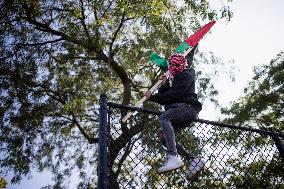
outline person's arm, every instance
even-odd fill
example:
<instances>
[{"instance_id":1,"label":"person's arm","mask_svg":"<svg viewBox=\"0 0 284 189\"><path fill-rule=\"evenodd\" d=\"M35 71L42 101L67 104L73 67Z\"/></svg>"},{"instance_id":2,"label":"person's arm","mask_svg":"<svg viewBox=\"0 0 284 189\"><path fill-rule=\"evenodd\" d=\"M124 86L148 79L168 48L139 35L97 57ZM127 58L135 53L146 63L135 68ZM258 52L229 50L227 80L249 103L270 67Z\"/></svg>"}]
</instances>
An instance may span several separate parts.
<instances>
[{"instance_id":1,"label":"person's arm","mask_svg":"<svg viewBox=\"0 0 284 189\"><path fill-rule=\"evenodd\" d=\"M169 88L169 82L167 78L167 75L160 75L159 80L163 80L160 87L159 86L158 93L160 94L166 92ZM144 96L148 99L146 100L151 100L149 99L151 95L152 97L152 92L148 91L144 93ZM158 101L157 103L159 103Z\"/></svg>"},{"instance_id":2,"label":"person's arm","mask_svg":"<svg viewBox=\"0 0 284 189\"><path fill-rule=\"evenodd\" d=\"M161 94L167 91L168 89L169 91L170 86L169 85L169 81L167 80L163 83L162 83L160 88L158 89L158 93Z\"/></svg>"},{"instance_id":3,"label":"person's arm","mask_svg":"<svg viewBox=\"0 0 284 189\"><path fill-rule=\"evenodd\" d=\"M194 75L188 72L184 72L177 76L178 77L178 81L170 88L167 91L163 93L158 93L153 95L149 97L149 100L159 103L163 105L172 103L177 102L178 102L180 98L188 94L186 94L189 89L194 81Z\"/></svg>"}]
</instances>

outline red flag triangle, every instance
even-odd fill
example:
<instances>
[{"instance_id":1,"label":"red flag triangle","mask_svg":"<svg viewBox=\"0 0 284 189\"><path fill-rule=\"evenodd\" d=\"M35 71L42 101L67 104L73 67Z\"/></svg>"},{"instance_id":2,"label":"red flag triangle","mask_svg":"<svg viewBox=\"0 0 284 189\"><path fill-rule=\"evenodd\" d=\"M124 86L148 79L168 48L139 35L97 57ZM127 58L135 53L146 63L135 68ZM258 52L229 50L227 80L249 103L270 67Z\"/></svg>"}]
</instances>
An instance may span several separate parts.
<instances>
[{"instance_id":1,"label":"red flag triangle","mask_svg":"<svg viewBox=\"0 0 284 189\"><path fill-rule=\"evenodd\" d=\"M192 47L194 47L200 40L210 29L216 22L217 21L212 21L208 23L195 32L195 33L185 40L186 43Z\"/></svg>"}]
</instances>

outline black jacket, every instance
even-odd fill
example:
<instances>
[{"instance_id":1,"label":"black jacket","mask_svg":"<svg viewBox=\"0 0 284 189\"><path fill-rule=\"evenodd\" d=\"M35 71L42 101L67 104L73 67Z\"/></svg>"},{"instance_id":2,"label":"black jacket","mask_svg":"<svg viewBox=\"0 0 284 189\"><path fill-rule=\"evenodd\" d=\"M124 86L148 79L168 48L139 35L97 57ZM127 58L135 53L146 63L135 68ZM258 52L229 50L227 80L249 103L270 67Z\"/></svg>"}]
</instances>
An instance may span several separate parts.
<instances>
[{"instance_id":1,"label":"black jacket","mask_svg":"<svg viewBox=\"0 0 284 189\"><path fill-rule=\"evenodd\" d=\"M166 85L160 87L157 94L150 96L149 100L166 106L170 105L174 103L186 103L192 106L198 111L202 110L202 106L200 102L198 101L197 96L195 92L195 73L194 69L190 68L191 69L186 69L180 73L174 76L173 82L172 83L172 87L170 87L168 79Z\"/></svg>"}]
</instances>

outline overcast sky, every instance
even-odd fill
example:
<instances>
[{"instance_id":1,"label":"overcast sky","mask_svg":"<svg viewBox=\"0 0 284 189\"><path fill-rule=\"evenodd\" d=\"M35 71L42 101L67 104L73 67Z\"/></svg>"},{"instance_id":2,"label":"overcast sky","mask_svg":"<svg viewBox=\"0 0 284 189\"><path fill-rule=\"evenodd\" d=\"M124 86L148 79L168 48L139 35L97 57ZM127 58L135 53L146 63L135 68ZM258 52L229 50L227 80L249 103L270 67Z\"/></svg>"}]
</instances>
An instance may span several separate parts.
<instances>
[{"instance_id":1,"label":"overcast sky","mask_svg":"<svg viewBox=\"0 0 284 189\"><path fill-rule=\"evenodd\" d=\"M221 81L215 84L219 89L219 100L222 106L228 106L230 102L239 98L243 93L244 88L252 77L254 66L259 66L263 64L269 64L270 60L275 57L280 50L284 50L284 0L233 0L230 7L234 14L232 20L228 23L224 20L217 21L211 30L211 34L206 36L200 43L200 50L207 52L211 51L225 62L233 59L239 70L236 74L236 79L235 83L229 82L229 78L224 77L219 80ZM200 117L207 119L216 119L216 112L214 112L214 107L206 107L205 103L205 109L200 113Z\"/></svg>"},{"instance_id":2,"label":"overcast sky","mask_svg":"<svg viewBox=\"0 0 284 189\"><path fill-rule=\"evenodd\" d=\"M199 47L201 51L213 52L225 62L234 59L240 71L236 76L236 83L227 83L226 78L222 78L220 82L215 85L220 89L219 99L222 99L221 105L227 105L230 101L235 100L243 94L243 89L252 76L252 71L254 66L258 66L262 64L268 64L271 59L275 57L277 53L284 49L284 0L234 0L231 4L231 9L234 13L232 20L228 23L224 20L219 21L211 28L211 34L206 36L206 38L202 40ZM50 180L49 174L35 174L34 178L30 180L25 179L20 185L8 185L8 189L36 189L46 185ZM206 107L206 109L199 114L201 118L206 119L215 120L217 115L214 111L214 107ZM223 0L219 0L220 4Z\"/></svg>"}]
</instances>

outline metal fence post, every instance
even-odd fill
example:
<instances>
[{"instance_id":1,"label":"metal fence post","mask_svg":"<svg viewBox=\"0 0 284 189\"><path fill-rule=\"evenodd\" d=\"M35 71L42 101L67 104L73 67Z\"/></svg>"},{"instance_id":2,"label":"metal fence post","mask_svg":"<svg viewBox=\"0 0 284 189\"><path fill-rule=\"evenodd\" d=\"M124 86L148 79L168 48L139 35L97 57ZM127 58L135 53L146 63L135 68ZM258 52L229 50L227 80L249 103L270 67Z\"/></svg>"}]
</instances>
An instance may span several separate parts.
<instances>
[{"instance_id":1,"label":"metal fence post","mask_svg":"<svg viewBox=\"0 0 284 189\"><path fill-rule=\"evenodd\" d=\"M107 189L108 185L108 173L107 162L108 164L107 155L107 141L108 143L107 134L107 95L103 93L100 95L100 99L99 118L99 147L98 166L98 189Z\"/></svg>"}]
</instances>

